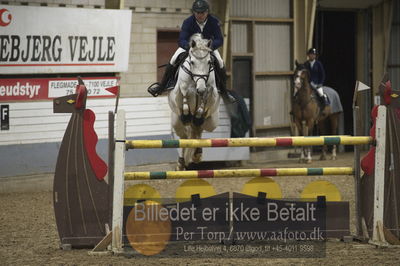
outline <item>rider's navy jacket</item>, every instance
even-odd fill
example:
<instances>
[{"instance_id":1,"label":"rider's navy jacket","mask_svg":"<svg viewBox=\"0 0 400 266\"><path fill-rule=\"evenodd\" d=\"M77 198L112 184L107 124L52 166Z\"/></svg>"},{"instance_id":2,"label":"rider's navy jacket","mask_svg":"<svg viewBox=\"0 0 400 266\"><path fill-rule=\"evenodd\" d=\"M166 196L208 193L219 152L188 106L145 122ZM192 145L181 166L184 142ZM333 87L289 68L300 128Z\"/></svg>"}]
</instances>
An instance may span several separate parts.
<instances>
[{"instance_id":1,"label":"rider's navy jacket","mask_svg":"<svg viewBox=\"0 0 400 266\"><path fill-rule=\"evenodd\" d=\"M192 35L196 33L202 33L203 37L203 38L212 40L212 49L214 50L219 48L223 43L223 38L220 27L220 23L218 19L212 15L208 15L206 24L202 32L201 29L197 23L194 15L193 15L184 20L182 25L179 37L179 41L178 43L181 48L188 50L189 48L189 40Z\"/></svg>"},{"instance_id":2,"label":"rider's navy jacket","mask_svg":"<svg viewBox=\"0 0 400 266\"><path fill-rule=\"evenodd\" d=\"M312 82L317 85L323 85L323 84L325 80L325 73L324 68L321 62L317 60L315 60L315 62L312 68L310 63L308 60L305 64L305 66L310 72L311 78L311 82Z\"/></svg>"}]
</instances>

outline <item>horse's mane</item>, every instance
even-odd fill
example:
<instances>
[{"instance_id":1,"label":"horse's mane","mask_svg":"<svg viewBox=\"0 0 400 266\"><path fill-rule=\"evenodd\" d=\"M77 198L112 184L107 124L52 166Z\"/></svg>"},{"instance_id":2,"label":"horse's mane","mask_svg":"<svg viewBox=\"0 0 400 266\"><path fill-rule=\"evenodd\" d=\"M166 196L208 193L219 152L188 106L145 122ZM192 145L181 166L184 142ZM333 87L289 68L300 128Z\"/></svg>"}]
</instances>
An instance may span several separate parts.
<instances>
[{"instance_id":1,"label":"horse's mane","mask_svg":"<svg viewBox=\"0 0 400 266\"><path fill-rule=\"evenodd\" d=\"M200 33L195 33L190 37L190 41L194 40L195 41L199 39L203 39L203 35Z\"/></svg>"},{"instance_id":2,"label":"horse's mane","mask_svg":"<svg viewBox=\"0 0 400 266\"><path fill-rule=\"evenodd\" d=\"M311 75L308 69L305 65L305 63L297 63L297 60L296 63L295 74L298 71L306 71L306 75L308 80L306 81L310 82L310 75Z\"/></svg>"},{"instance_id":3,"label":"horse's mane","mask_svg":"<svg viewBox=\"0 0 400 266\"><path fill-rule=\"evenodd\" d=\"M209 43L210 40L206 39L204 39L202 34L200 33L194 33L190 38L190 43L192 43L192 41L196 43L196 46L194 48L202 50L206 50L211 51Z\"/></svg>"},{"instance_id":4,"label":"horse's mane","mask_svg":"<svg viewBox=\"0 0 400 266\"><path fill-rule=\"evenodd\" d=\"M296 67L295 71L306 70L308 70L305 65L305 63L298 63L296 66Z\"/></svg>"}]
</instances>

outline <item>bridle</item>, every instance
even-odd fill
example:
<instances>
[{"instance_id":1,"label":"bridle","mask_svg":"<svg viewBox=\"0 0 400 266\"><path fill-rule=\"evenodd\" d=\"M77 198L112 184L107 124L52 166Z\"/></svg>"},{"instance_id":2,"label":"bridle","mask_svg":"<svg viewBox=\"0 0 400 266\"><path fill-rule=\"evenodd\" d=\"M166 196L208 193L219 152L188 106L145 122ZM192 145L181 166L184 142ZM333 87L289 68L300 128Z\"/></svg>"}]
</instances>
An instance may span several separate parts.
<instances>
[{"instance_id":1,"label":"bridle","mask_svg":"<svg viewBox=\"0 0 400 266\"><path fill-rule=\"evenodd\" d=\"M300 81L300 86L296 87L296 83L295 85L296 89L302 89L300 88L304 87L304 78L301 77L301 75L305 69L299 69L295 70L295 72L294 81L296 82L297 77Z\"/></svg>"},{"instance_id":2,"label":"bridle","mask_svg":"<svg viewBox=\"0 0 400 266\"><path fill-rule=\"evenodd\" d=\"M298 68L300 69L296 69L295 72L294 80L296 80L298 77L300 80L300 86L298 87L297 88L295 83L295 87L299 93L300 90L304 90L306 88L305 83L305 78L301 76L303 72L307 72L308 70L305 68ZM301 104L304 106L305 106L309 103L315 98L312 92L310 96L310 97L307 102L304 103L299 100L297 96L295 97L294 101L299 104Z\"/></svg>"},{"instance_id":3,"label":"bridle","mask_svg":"<svg viewBox=\"0 0 400 266\"><path fill-rule=\"evenodd\" d=\"M184 65L186 64L182 64L181 67L185 73L187 73L191 78L197 87L197 82L202 79L207 83L211 72L214 71L213 65L210 61L209 63L209 69L207 74L196 74L191 71L191 69L189 69ZM191 55L189 52L189 55L187 59L184 61L187 62L191 67ZM209 51L205 56L201 57L194 57L197 59L203 59L209 55L210 53Z\"/></svg>"}]
</instances>

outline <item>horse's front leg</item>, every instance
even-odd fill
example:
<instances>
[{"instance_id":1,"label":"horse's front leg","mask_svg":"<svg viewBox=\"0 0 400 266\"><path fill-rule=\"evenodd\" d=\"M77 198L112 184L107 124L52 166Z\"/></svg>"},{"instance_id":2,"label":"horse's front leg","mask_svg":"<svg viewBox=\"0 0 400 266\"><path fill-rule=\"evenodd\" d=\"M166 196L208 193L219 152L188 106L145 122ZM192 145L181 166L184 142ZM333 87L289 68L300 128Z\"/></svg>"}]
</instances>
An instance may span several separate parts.
<instances>
[{"instance_id":1,"label":"horse's front leg","mask_svg":"<svg viewBox=\"0 0 400 266\"><path fill-rule=\"evenodd\" d=\"M197 97L197 101L198 99L195 115L193 120L193 124L196 126L202 126L205 120L205 111L206 107L205 106L210 94L207 91L202 94L198 94Z\"/></svg>"},{"instance_id":2,"label":"horse's front leg","mask_svg":"<svg viewBox=\"0 0 400 266\"><path fill-rule=\"evenodd\" d=\"M204 122L204 112L205 106L203 101L201 101L201 102L197 109L195 113L195 115L193 119L193 124L198 127L202 126L202 125Z\"/></svg>"},{"instance_id":3,"label":"horse's front leg","mask_svg":"<svg viewBox=\"0 0 400 266\"><path fill-rule=\"evenodd\" d=\"M187 86L188 84L182 81L183 84L179 86L182 97L182 109L180 119L182 122L182 123L186 125L192 121L192 116L190 111L190 107L188 99L188 91Z\"/></svg>"},{"instance_id":4,"label":"horse's front leg","mask_svg":"<svg viewBox=\"0 0 400 266\"><path fill-rule=\"evenodd\" d=\"M312 119L306 123L305 124L305 120L303 126L303 136L309 136L309 135L312 130L314 123L314 121ZM308 163L308 164L312 162L311 151L311 146L307 146L305 149L307 152L306 159L306 163Z\"/></svg>"},{"instance_id":5,"label":"horse's front leg","mask_svg":"<svg viewBox=\"0 0 400 266\"><path fill-rule=\"evenodd\" d=\"M183 97L183 101L182 112L184 116L189 115L190 111L188 103L188 100L186 96Z\"/></svg>"},{"instance_id":6,"label":"horse's front leg","mask_svg":"<svg viewBox=\"0 0 400 266\"><path fill-rule=\"evenodd\" d=\"M199 119L203 116L204 112L204 103L202 100L199 106L196 111L195 116L195 117Z\"/></svg>"}]
</instances>

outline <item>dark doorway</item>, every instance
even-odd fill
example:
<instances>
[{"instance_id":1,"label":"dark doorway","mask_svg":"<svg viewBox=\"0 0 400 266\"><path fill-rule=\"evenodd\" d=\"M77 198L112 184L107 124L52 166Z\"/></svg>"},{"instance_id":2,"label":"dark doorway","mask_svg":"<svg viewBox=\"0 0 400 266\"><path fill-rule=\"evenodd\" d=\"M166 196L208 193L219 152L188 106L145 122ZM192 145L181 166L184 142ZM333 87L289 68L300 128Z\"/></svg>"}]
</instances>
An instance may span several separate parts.
<instances>
[{"instance_id":1,"label":"dark doorway","mask_svg":"<svg viewBox=\"0 0 400 266\"><path fill-rule=\"evenodd\" d=\"M251 57L233 57L232 74L232 88L230 88L242 97L249 99L250 104L249 109L250 116L253 121L253 110L252 87L252 61ZM253 136L252 130L248 133Z\"/></svg>"},{"instance_id":2,"label":"dark doorway","mask_svg":"<svg viewBox=\"0 0 400 266\"><path fill-rule=\"evenodd\" d=\"M158 31L157 34L157 66L159 66L167 64L178 47L179 31L174 30L170 31L166 31L164 30L162 31ZM157 81L161 81L165 69L166 68L162 67L157 69Z\"/></svg>"},{"instance_id":3,"label":"dark doorway","mask_svg":"<svg viewBox=\"0 0 400 266\"><path fill-rule=\"evenodd\" d=\"M239 58L234 58L233 61L233 73L232 78L233 76L232 85L232 90L233 90L240 94L242 97L251 99L251 84L252 76L251 71L252 67L251 58L243 57Z\"/></svg>"},{"instance_id":4,"label":"dark doorway","mask_svg":"<svg viewBox=\"0 0 400 266\"><path fill-rule=\"evenodd\" d=\"M324 65L326 73L325 85L333 88L338 92L344 109L344 135L353 135L352 101L356 78L356 55L355 51L356 43L356 12L320 11L317 14L316 24L315 27L314 44L320 54L319 59Z\"/></svg>"}]
</instances>

